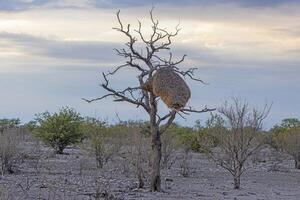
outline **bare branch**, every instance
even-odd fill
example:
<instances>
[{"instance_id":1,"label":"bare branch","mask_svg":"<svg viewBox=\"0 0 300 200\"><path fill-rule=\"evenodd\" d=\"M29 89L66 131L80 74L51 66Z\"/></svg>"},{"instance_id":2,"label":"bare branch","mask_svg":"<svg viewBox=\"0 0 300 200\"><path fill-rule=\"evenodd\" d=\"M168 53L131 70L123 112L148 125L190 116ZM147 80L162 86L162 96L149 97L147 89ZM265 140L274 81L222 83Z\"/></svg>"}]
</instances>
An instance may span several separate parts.
<instances>
[{"instance_id":1,"label":"bare branch","mask_svg":"<svg viewBox=\"0 0 300 200\"><path fill-rule=\"evenodd\" d=\"M202 80L198 78L195 78L194 75L194 71L198 69L199 68L190 68L187 70L186 71L180 70L176 67L173 68L175 68L174 70L178 73L185 77L189 77L191 80L198 81L204 84L208 85L208 83L207 83ZM179 63L178 64L183 61L184 61L184 56L183 59L179 61L178 61Z\"/></svg>"},{"instance_id":2,"label":"bare branch","mask_svg":"<svg viewBox=\"0 0 300 200\"><path fill-rule=\"evenodd\" d=\"M83 99L82 100L86 101L87 103L91 103L95 101L101 100L107 98L105 97L113 96L113 94L108 94L104 95L104 96L92 99L81 98Z\"/></svg>"},{"instance_id":3,"label":"bare branch","mask_svg":"<svg viewBox=\"0 0 300 200\"><path fill-rule=\"evenodd\" d=\"M189 108L185 108L180 110L180 111L185 113L185 114L189 112L195 113L199 113L210 112L217 110L215 108L211 109L210 109L206 107L205 108L201 110L197 110L193 109L190 107Z\"/></svg>"},{"instance_id":4,"label":"bare branch","mask_svg":"<svg viewBox=\"0 0 300 200\"><path fill-rule=\"evenodd\" d=\"M167 118L164 118L169 120L161 127L159 131L160 131L161 135L162 134L167 130L174 120L176 116L177 112L175 111L173 111L169 113Z\"/></svg>"}]
</instances>

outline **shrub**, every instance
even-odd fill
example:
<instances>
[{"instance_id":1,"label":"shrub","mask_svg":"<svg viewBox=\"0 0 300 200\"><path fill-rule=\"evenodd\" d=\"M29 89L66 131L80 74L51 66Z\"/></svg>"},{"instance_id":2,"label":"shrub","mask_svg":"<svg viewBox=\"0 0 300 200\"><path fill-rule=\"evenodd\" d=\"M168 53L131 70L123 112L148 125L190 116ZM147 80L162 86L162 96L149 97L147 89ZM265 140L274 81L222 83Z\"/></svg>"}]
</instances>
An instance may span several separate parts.
<instances>
[{"instance_id":1,"label":"shrub","mask_svg":"<svg viewBox=\"0 0 300 200\"><path fill-rule=\"evenodd\" d=\"M182 156L178 158L181 168L181 174L186 177L189 173L189 162L190 152L196 149L197 149L196 134L196 133L192 128L184 127L181 126L174 123L169 128L164 134L162 139L163 145L162 143L163 155L163 164L167 164L168 165L173 163L169 163L170 161L170 156L172 155L168 155L168 153L172 153L172 149L176 148L183 150L183 152ZM168 141L168 137L173 139L173 141ZM165 151L164 148L169 148L169 150ZM167 144L170 143L172 144Z\"/></svg>"},{"instance_id":2,"label":"shrub","mask_svg":"<svg viewBox=\"0 0 300 200\"><path fill-rule=\"evenodd\" d=\"M139 122L135 122L127 124L128 137L127 146L127 161L129 161L129 165L133 170L134 168L134 173L137 178L138 184L138 188L143 188L146 182L148 181L147 178L149 176L150 156L151 148L149 144L150 137L147 133L147 127L145 127L145 123Z\"/></svg>"},{"instance_id":3,"label":"shrub","mask_svg":"<svg viewBox=\"0 0 300 200\"><path fill-rule=\"evenodd\" d=\"M287 153L291 155L294 159L295 163L295 167L296 169L300 169L300 122L298 119L294 118L287 118L289 119L284 119L280 125L275 125L271 130L272 136L273 134L272 141L272 146L279 150L285 151Z\"/></svg>"},{"instance_id":4,"label":"shrub","mask_svg":"<svg viewBox=\"0 0 300 200\"><path fill-rule=\"evenodd\" d=\"M115 131L112 127L108 127L106 123L94 118L86 118L85 122L84 123L84 131L87 137L87 141L89 145L85 147L88 151L92 153L95 157L97 165L97 168L101 168L117 153L118 153L122 145L121 137L120 136L119 131Z\"/></svg>"},{"instance_id":5,"label":"shrub","mask_svg":"<svg viewBox=\"0 0 300 200\"><path fill-rule=\"evenodd\" d=\"M173 132L171 127L171 130L167 130L162 136L161 138L162 146L162 160L161 165L162 163L162 168L167 169L165 168L170 169L173 164L174 164L176 160L175 155L175 151L177 150L178 146L178 141L177 139L174 130Z\"/></svg>"},{"instance_id":6,"label":"shrub","mask_svg":"<svg viewBox=\"0 0 300 200\"><path fill-rule=\"evenodd\" d=\"M58 113L51 114L48 112L41 113L36 115L35 124L31 123L31 127L34 135L41 139L44 143L50 146L54 149L57 154L62 154L64 149L69 145L77 143L83 140L83 133L81 125L82 123L82 118L79 113L78 113L73 109L66 107L62 107Z\"/></svg>"}]
</instances>

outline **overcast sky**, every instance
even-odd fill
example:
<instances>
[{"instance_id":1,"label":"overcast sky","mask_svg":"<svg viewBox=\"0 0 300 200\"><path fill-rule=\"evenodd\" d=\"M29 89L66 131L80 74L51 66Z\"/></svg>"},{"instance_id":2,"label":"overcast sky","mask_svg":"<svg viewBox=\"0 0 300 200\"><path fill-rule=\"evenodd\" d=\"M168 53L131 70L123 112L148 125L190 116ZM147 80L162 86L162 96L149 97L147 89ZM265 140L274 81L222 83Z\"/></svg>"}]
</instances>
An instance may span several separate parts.
<instances>
[{"instance_id":1,"label":"overcast sky","mask_svg":"<svg viewBox=\"0 0 300 200\"><path fill-rule=\"evenodd\" d=\"M31 120L35 114L47 110L56 111L63 106L73 107L84 115L97 116L115 122L117 113L122 120L131 119L146 119L143 111L125 103L115 103L110 99L90 104L83 102L81 98L91 98L103 95L104 91L99 87L101 71L106 71L124 61L114 54L113 48L122 47L127 39L111 28L118 25L114 14L120 9L122 21L136 26L139 18L143 24L145 35L149 30L149 9L155 5L154 16L160 20L162 26L172 30L180 21L181 32L173 43L173 51L176 56L187 54L187 60L181 67L199 67L197 75L210 85L206 85L189 81L193 96L188 104L196 108L221 106L222 102L232 96L246 98L250 104L256 107L262 107L265 102L274 103L269 117L266 121L266 127L270 127L284 118L300 116L300 0L292 0L160 0L147 1L142 0L0 0L0 118L18 117L24 122ZM126 71L113 80L114 86L120 88L134 82L135 76L132 72ZM194 115L177 121L184 125L192 126L197 119L204 121L207 115ZM166 106L161 105L162 112L167 112Z\"/></svg>"}]
</instances>

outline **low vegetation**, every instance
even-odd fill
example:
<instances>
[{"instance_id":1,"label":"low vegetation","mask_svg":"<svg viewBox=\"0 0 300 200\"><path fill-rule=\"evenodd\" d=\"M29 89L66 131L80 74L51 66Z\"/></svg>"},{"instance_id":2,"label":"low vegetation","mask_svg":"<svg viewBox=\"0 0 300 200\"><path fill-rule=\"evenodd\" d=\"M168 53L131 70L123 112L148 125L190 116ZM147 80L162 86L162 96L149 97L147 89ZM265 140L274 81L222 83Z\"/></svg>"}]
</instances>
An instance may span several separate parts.
<instances>
[{"instance_id":1,"label":"low vegetation","mask_svg":"<svg viewBox=\"0 0 300 200\"><path fill-rule=\"evenodd\" d=\"M289 154L294 160L296 169L300 169L300 121L295 118L284 119L280 124L276 125L268 131L263 130L263 121L268 116L270 107L266 105L261 109L250 109L247 102L234 98L227 102L208 118L203 124L197 121L193 127L185 127L174 123L161 135L162 147L162 154L161 169L166 171L175 170L174 166L178 167L178 173L183 177L189 178L193 176L193 167L190 162L194 154L201 154L230 173L233 178L233 188L237 189L241 188L241 178L252 158L256 156L262 145L273 148L281 154ZM136 188L147 188L151 181L149 174L151 173L151 147L148 141L152 139L149 122L137 121L121 121L116 124L110 124L102 120L88 117L84 118L73 109L65 107L52 114L48 112L37 114L35 120L26 125L27 129L17 120L2 120L2 127L6 127L0 135L0 160L2 176L16 172L23 159L31 158L36 159L37 155L26 156L21 152L22 144L31 140L25 132L29 129L33 136L42 141L46 145L54 149L55 153L62 154L68 145L76 145L90 157L94 159L95 168L102 172L106 170L114 163L118 163L123 174L133 174L136 179ZM34 152L39 148L38 152L42 152L42 145L35 145ZM36 160L40 163L42 154ZM35 166L38 172L41 164ZM30 163L35 164L34 159Z\"/></svg>"},{"instance_id":2,"label":"low vegetation","mask_svg":"<svg viewBox=\"0 0 300 200\"><path fill-rule=\"evenodd\" d=\"M289 118L282 120L282 121L280 125L276 125L271 129L272 137L272 143L275 148L285 152L291 155L294 159L295 163L295 167L296 169L300 169L300 122L298 119L294 118Z\"/></svg>"},{"instance_id":3,"label":"low vegetation","mask_svg":"<svg viewBox=\"0 0 300 200\"><path fill-rule=\"evenodd\" d=\"M101 168L115 155L120 151L123 142L122 140L122 136L118 130L114 126L110 127L104 122L95 118L86 118L82 125L85 135L85 142L84 148L94 156L97 164L97 168Z\"/></svg>"}]
</instances>

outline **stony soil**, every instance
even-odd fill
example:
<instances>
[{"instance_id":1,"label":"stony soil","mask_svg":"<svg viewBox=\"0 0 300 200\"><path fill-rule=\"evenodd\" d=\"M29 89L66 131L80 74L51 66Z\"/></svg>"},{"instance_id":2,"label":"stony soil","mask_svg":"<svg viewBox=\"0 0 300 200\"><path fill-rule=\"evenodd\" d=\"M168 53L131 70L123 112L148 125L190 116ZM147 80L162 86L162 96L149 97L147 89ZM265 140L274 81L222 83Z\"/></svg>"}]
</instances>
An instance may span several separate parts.
<instances>
[{"instance_id":1,"label":"stony soil","mask_svg":"<svg viewBox=\"0 0 300 200\"><path fill-rule=\"evenodd\" d=\"M102 170L97 170L95 163L92 157L78 147L71 147L67 148L64 155L55 155L51 150L44 146L33 141L25 141L22 146L22 155L15 166L15 174L0 176L0 199L3 200L9 199L13 200L22 199L62 199L66 200L105 199L143 199L147 200L162 199L171 200L178 199L203 199L260 200L300 200L300 171L293 168L293 160L288 156L266 147L260 151L259 155L255 156L247 167L248 169L242 177L240 190L234 190L230 174L210 161L203 154L191 153L189 163L189 176L184 178L181 174L180 161L176 162L169 170L162 170L162 176L163 192L157 193L150 193L149 188L141 189L137 189L137 182L132 169L126 168L126 161L117 157L106 165Z\"/></svg>"}]
</instances>

